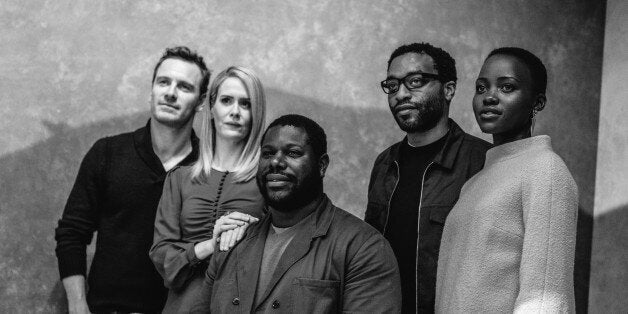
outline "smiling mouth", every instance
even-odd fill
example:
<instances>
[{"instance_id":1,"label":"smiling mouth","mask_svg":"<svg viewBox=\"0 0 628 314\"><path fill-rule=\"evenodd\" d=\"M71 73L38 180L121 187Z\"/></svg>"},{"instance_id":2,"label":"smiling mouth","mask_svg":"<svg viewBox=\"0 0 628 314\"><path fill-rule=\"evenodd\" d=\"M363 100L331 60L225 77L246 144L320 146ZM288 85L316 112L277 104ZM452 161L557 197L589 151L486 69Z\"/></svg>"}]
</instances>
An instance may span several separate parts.
<instances>
[{"instance_id":1,"label":"smiling mouth","mask_svg":"<svg viewBox=\"0 0 628 314\"><path fill-rule=\"evenodd\" d=\"M280 188L284 187L288 184L291 183L289 176L283 174L275 173L270 173L265 176L266 182L266 186L269 188Z\"/></svg>"}]
</instances>

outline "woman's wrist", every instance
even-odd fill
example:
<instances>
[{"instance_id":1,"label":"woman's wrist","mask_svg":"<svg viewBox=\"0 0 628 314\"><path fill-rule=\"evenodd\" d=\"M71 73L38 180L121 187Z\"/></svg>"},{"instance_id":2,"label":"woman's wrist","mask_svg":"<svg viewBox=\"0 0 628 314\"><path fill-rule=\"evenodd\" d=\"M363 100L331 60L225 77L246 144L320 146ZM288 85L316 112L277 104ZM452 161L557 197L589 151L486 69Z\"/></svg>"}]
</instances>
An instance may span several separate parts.
<instances>
[{"instance_id":1,"label":"woman's wrist","mask_svg":"<svg viewBox=\"0 0 628 314\"><path fill-rule=\"evenodd\" d=\"M212 237L212 239L197 243L194 247L194 252L196 256L199 260L202 260L206 258L211 255L214 251L215 247L215 241Z\"/></svg>"}]
</instances>

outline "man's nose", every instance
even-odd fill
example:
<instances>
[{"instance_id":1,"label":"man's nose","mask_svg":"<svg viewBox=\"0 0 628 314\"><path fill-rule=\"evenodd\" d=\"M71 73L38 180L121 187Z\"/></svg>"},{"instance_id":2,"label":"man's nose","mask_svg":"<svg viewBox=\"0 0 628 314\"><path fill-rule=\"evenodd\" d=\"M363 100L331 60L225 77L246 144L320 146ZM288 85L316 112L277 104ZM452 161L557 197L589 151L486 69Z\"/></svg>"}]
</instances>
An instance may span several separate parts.
<instances>
[{"instance_id":1,"label":"man's nose","mask_svg":"<svg viewBox=\"0 0 628 314\"><path fill-rule=\"evenodd\" d=\"M165 96L166 100L170 101L174 101L177 99L176 90L176 85L174 84L170 84L167 89L164 96Z\"/></svg>"},{"instance_id":2,"label":"man's nose","mask_svg":"<svg viewBox=\"0 0 628 314\"><path fill-rule=\"evenodd\" d=\"M412 96L412 95L405 85L406 84L401 83L395 95L395 98L399 101L403 100L407 98L411 98Z\"/></svg>"},{"instance_id":3,"label":"man's nose","mask_svg":"<svg viewBox=\"0 0 628 314\"><path fill-rule=\"evenodd\" d=\"M270 161L270 164L273 169L281 169L285 167L285 163L284 156L281 152L276 152L272 157Z\"/></svg>"}]
</instances>

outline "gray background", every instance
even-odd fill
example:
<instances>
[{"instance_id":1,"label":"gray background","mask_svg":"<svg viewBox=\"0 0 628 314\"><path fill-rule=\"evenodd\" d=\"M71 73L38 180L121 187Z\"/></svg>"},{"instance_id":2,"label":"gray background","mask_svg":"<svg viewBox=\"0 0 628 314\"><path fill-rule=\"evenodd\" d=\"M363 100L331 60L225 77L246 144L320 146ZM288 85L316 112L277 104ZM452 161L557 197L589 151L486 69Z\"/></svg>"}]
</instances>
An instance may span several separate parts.
<instances>
[{"instance_id":1,"label":"gray background","mask_svg":"<svg viewBox=\"0 0 628 314\"><path fill-rule=\"evenodd\" d=\"M606 4L602 1L499 1L330 1L154 1L27 1L7 0L0 9L0 82L0 192L0 312L65 312L64 292L58 278L53 232L77 172L81 158L97 138L143 127L148 117L150 81L153 66L166 46L187 45L199 51L216 73L231 64L251 67L258 73L267 90L269 121L284 113L302 113L318 121L328 133L331 163L326 180L326 190L335 203L362 218L366 203L366 188L372 163L379 152L403 136L388 111L386 98L379 88L379 81L385 77L386 61L397 45L423 40L448 50L457 61L459 83L450 114L468 132L489 140L476 126L471 107L474 82L485 55L495 47L514 45L531 50L545 61L549 74L548 106L538 116L535 133L551 135L555 150L564 158L580 188L580 212L576 273L578 304L582 310L587 307L594 207L596 180L596 158L602 165L625 165L625 149L612 161L598 158L598 129L602 69L615 70L615 62L625 62L610 82L627 73L625 51L620 49L609 59L603 58L605 24L614 21L625 46L626 5L617 0L609 0L609 16L616 18L606 20ZM625 303L625 299L605 301L616 289L613 278L603 277L592 293L592 304ZM625 109L608 109L599 127L612 134L619 112L626 119ZM604 230L621 230L618 217L626 219L626 198L618 201L624 210L614 210ZM602 186L598 169L598 190L611 191L619 185ZM605 248L593 260L608 261ZM603 232L596 237L614 239L613 233ZM626 141L625 130L612 140ZM611 176L617 171L606 168ZM602 267L600 277L608 272Z\"/></svg>"}]
</instances>

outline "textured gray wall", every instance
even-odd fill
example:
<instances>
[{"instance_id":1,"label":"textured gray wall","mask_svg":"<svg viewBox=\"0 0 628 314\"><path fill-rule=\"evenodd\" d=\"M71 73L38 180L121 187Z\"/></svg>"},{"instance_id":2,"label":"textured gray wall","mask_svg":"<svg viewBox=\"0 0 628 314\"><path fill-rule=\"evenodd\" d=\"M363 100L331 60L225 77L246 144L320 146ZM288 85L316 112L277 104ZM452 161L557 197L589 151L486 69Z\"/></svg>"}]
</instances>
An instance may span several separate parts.
<instances>
[{"instance_id":1,"label":"textured gray wall","mask_svg":"<svg viewBox=\"0 0 628 314\"><path fill-rule=\"evenodd\" d=\"M628 87L627 83L628 79L628 2L620 0L608 0L607 7L601 99L599 135L598 148L593 242L591 262L590 313L628 313L628 137Z\"/></svg>"},{"instance_id":2,"label":"textured gray wall","mask_svg":"<svg viewBox=\"0 0 628 314\"><path fill-rule=\"evenodd\" d=\"M549 103L538 119L536 133L552 135L555 150L564 158L580 187L581 221L579 225L578 262L579 301L586 306L590 247L590 222L593 206L605 5L596 1L501 1L328 1L180 1L43 1L6 0L0 8L0 79L0 114L0 192L0 312L52 312L64 310L64 295L55 265L53 231L75 177L82 156L97 138L141 127L146 122L152 67L166 46L185 44L202 52L211 68L218 71L231 64L246 65L258 71L268 91L269 120L287 112L308 114L323 125L329 135L331 163L326 182L330 197L340 206L361 217L366 204L366 187L372 163L378 152L402 137L387 108L386 98L377 84L384 78L388 56L399 44L425 40L448 50L457 60L460 80L450 114L466 130L482 137L470 111L474 82L484 57L494 47L512 45L524 47L538 54L546 62L549 72Z\"/></svg>"}]
</instances>

